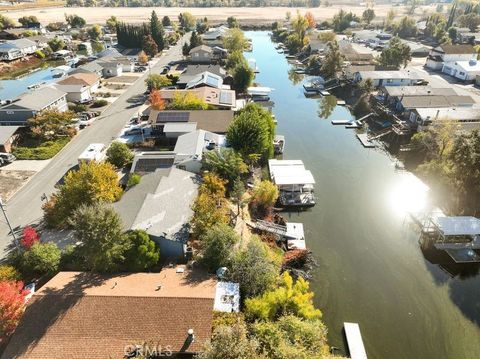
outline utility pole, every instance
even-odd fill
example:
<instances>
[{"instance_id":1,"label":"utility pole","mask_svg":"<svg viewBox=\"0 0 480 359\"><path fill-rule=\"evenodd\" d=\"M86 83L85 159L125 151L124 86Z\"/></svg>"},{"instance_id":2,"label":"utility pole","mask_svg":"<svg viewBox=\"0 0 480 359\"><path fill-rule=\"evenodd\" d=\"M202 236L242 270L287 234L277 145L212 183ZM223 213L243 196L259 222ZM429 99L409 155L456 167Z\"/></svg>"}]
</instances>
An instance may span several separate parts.
<instances>
[{"instance_id":1,"label":"utility pole","mask_svg":"<svg viewBox=\"0 0 480 359\"><path fill-rule=\"evenodd\" d=\"M16 240L16 238L15 234L8 217L6 211L5 207L1 198L0 199L0 208L3 213L4 216L6 220L7 224L9 227L11 233L14 240Z\"/></svg>"}]
</instances>

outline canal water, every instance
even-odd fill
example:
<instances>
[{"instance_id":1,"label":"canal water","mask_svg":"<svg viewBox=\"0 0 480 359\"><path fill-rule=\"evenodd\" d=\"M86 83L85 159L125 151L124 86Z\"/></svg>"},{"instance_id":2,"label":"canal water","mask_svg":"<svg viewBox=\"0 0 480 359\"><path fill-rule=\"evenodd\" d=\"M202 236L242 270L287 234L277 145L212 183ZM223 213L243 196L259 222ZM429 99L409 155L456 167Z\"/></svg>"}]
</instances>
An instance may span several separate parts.
<instances>
[{"instance_id":1,"label":"canal water","mask_svg":"<svg viewBox=\"0 0 480 359\"><path fill-rule=\"evenodd\" d=\"M255 58L260 71L255 81L275 89L270 96L275 103L274 112L278 121L277 133L286 136L285 159L302 159L315 178L316 206L306 212L285 214L289 221L304 223L307 244L314 254L319 264L311 284L316 304L323 311L323 318L329 329L329 343L344 351L343 322L358 322L369 358L414 358L480 358L480 277L477 267L465 268L438 254L421 248L418 230L409 222L406 211L420 210L428 204L428 190L412 176L395 169L392 159L380 150L363 148L355 136L355 132L329 123L333 119L351 118L347 108L336 106L332 111L321 106L318 99L304 98L301 83L294 84L293 76L288 74L289 66L284 56L276 52L267 32L247 32L247 36L253 40L253 53L245 53L248 58Z\"/></svg>"},{"instance_id":2,"label":"canal water","mask_svg":"<svg viewBox=\"0 0 480 359\"><path fill-rule=\"evenodd\" d=\"M52 82L56 80L56 79L52 77L52 66L44 69L38 70L14 80L0 80L0 100L5 100L9 99L12 100L16 98L21 94L29 90L26 88L31 85L37 84L45 82L47 84Z\"/></svg>"}]
</instances>

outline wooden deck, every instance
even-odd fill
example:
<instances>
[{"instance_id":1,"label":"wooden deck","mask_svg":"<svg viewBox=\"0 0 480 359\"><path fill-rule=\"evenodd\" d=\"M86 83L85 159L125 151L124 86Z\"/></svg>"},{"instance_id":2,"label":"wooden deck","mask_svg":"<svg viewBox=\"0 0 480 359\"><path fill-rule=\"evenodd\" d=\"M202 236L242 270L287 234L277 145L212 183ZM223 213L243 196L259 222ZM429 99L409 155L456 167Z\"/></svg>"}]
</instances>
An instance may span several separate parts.
<instances>
[{"instance_id":1,"label":"wooden deck","mask_svg":"<svg viewBox=\"0 0 480 359\"><path fill-rule=\"evenodd\" d=\"M372 148L376 147L375 144L370 141L367 134L356 134L357 137L365 148Z\"/></svg>"}]
</instances>

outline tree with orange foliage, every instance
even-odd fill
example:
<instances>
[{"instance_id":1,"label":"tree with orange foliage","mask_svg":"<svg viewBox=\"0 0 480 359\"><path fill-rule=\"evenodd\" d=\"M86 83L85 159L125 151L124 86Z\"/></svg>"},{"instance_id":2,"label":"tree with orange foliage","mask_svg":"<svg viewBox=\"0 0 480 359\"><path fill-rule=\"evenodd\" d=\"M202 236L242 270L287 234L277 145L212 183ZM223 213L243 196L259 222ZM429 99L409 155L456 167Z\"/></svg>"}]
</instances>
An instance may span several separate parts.
<instances>
[{"instance_id":1,"label":"tree with orange foliage","mask_svg":"<svg viewBox=\"0 0 480 359\"><path fill-rule=\"evenodd\" d=\"M316 26L316 22L314 16L311 12L307 11L304 16L308 23L308 27L311 29L315 28Z\"/></svg>"},{"instance_id":2,"label":"tree with orange foliage","mask_svg":"<svg viewBox=\"0 0 480 359\"><path fill-rule=\"evenodd\" d=\"M162 97L159 90L152 90L149 96L149 98L151 105L152 109L160 111L165 109L166 103L165 105L165 101Z\"/></svg>"},{"instance_id":3,"label":"tree with orange foliage","mask_svg":"<svg viewBox=\"0 0 480 359\"><path fill-rule=\"evenodd\" d=\"M13 333L23 313L25 302L25 296L30 292L23 289L23 282L19 281L0 281L0 343L3 343L9 335Z\"/></svg>"}]
</instances>

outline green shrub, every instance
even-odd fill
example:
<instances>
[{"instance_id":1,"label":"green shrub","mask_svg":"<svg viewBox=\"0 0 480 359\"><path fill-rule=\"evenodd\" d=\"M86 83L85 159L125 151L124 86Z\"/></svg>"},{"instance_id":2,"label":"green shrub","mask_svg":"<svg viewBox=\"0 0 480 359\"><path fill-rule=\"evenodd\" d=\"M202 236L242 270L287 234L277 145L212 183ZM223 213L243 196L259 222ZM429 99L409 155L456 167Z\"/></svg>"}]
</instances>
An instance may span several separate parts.
<instances>
[{"instance_id":1,"label":"green shrub","mask_svg":"<svg viewBox=\"0 0 480 359\"><path fill-rule=\"evenodd\" d=\"M87 106L83 104L69 104L68 108L70 109L68 110L75 111L73 112L78 113L83 112L87 110Z\"/></svg>"},{"instance_id":2,"label":"green shrub","mask_svg":"<svg viewBox=\"0 0 480 359\"><path fill-rule=\"evenodd\" d=\"M44 142L35 147L26 147L28 146L20 147L16 147L13 152L17 159L22 160L42 160L49 159L56 155L69 141L69 138L61 138L56 140L48 141Z\"/></svg>"},{"instance_id":3,"label":"green shrub","mask_svg":"<svg viewBox=\"0 0 480 359\"><path fill-rule=\"evenodd\" d=\"M139 174L135 173L131 173L129 176L128 182L127 183L127 187L132 187L139 184L141 180L141 176Z\"/></svg>"},{"instance_id":4,"label":"green shrub","mask_svg":"<svg viewBox=\"0 0 480 359\"><path fill-rule=\"evenodd\" d=\"M113 141L106 153L107 161L116 167L121 168L131 163L133 159L134 155L130 149L127 144L117 141Z\"/></svg>"},{"instance_id":5,"label":"green shrub","mask_svg":"<svg viewBox=\"0 0 480 359\"><path fill-rule=\"evenodd\" d=\"M42 51L38 50L35 51L35 56L40 59L44 59L46 56Z\"/></svg>"},{"instance_id":6,"label":"green shrub","mask_svg":"<svg viewBox=\"0 0 480 359\"><path fill-rule=\"evenodd\" d=\"M21 276L14 266L10 265L0 265L0 281L2 281L19 280Z\"/></svg>"},{"instance_id":7,"label":"green shrub","mask_svg":"<svg viewBox=\"0 0 480 359\"><path fill-rule=\"evenodd\" d=\"M106 106L108 103L109 102L103 99L98 99L100 100L95 100L91 106L93 108L97 108Z\"/></svg>"}]
</instances>

